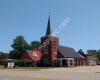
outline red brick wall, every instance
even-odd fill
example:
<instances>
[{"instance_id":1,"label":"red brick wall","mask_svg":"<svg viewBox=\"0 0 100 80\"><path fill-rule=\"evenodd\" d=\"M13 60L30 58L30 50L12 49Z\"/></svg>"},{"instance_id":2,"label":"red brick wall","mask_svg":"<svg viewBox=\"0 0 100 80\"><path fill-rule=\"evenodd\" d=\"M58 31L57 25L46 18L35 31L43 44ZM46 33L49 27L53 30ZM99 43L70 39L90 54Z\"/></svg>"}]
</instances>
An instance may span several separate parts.
<instances>
[{"instance_id":1,"label":"red brick wall","mask_svg":"<svg viewBox=\"0 0 100 80\"><path fill-rule=\"evenodd\" d=\"M57 37L51 36L45 36L41 38L41 42L42 46L43 44L48 38L50 41L49 45L47 45L48 47L47 46L48 50L47 52L46 49L45 47L42 51L42 53L49 53L46 55L46 59L47 57L51 63L53 62L54 58L57 58L57 49L59 44L58 39Z\"/></svg>"},{"instance_id":2,"label":"red brick wall","mask_svg":"<svg viewBox=\"0 0 100 80\"><path fill-rule=\"evenodd\" d=\"M31 60L31 59L28 54L29 53L23 53L22 57L21 58L22 60L27 59Z\"/></svg>"}]
</instances>

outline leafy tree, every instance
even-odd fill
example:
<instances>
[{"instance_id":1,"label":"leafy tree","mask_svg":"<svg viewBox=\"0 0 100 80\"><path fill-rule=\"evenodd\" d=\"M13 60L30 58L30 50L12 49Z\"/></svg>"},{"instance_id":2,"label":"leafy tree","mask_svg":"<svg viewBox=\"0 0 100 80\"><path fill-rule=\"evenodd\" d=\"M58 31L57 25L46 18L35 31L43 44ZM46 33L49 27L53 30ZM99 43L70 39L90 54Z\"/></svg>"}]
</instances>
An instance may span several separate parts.
<instances>
[{"instance_id":1,"label":"leafy tree","mask_svg":"<svg viewBox=\"0 0 100 80\"><path fill-rule=\"evenodd\" d=\"M0 59L4 59L5 57L4 53L2 52L0 52Z\"/></svg>"},{"instance_id":2,"label":"leafy tree","mask_svg":"<svg viewBox=\"0 0 100 80\"><path fill-rule=\"evenodd\" d=\"M91 56L97 57L100 61L100 50L88 50L87 53L93 55Z\"/></svg>"},{"instance_id":3,"label":"leafy tree","mask_svg":"<svg viewBox=\"0 0 100 80\"><path fill-rule=\"evenodd\" d=\"M97 56L99 59L100 61L100 50L97 50Z\"/></svg>"},{"instance_id":4,"label":"leafy tree","mask_svg":"<svg viewBox=\"0 0 100 80\"><path fill-rule=\"evenodd\" d=\"M78 52L80 54L85 57L86 55L81 48Z\"/></svg>"},{"instance_id":5,"label":"leafy tree","mask_svg":"<svg viewBox=\"0 0 100 80\"><path fill-rule=\"evenodd\" d=\"M25 40L23 36L18 36L13 40L13 44L11 45L13 49L14 50L10 51L10 58L16 59L20 59L21 55L28 49L29 49L29 45L28 44Z\"/></svg>"},{"instance_id":6,"label":"leafy tree","mask_svg":"<svg viewBox=\"0 0 100 80\"><path fill-rule=\"evenodd\" d=\"M8 53L0 52L0 59L8 59L9 58L9 54Z\"/></svg>"},{"instance_id":7,"label":"leafy tree","mask_svg":"<svg viewBox=\"0 0 100 80\"><path fill-rule=\"evenodd\" d=\"M39 41L32 41L30 45L30 49L37 48L39 48L40 44L41 45Z\"/></svg>"},{"instance_id":8,"label":"leafy tree","mask_svg":"<svg viewBox=\"0 0 100 80\"><path fill-rule=\"evenodd\" d=\"M97 57L97 50L87 50L87 53L93 55L91 56Z\"/></svg>"},{"instance_id":9,"label":"leafy tree","mask_svg":"<svg viewBox=\"0 0 100 80\"><path fill-rule=\"evenodd\" d=\"M12 59L19 59L21 55L20 53L19 53L15 50L11 50L9 54L9 58Z\"/></svg>"}]
</instances>

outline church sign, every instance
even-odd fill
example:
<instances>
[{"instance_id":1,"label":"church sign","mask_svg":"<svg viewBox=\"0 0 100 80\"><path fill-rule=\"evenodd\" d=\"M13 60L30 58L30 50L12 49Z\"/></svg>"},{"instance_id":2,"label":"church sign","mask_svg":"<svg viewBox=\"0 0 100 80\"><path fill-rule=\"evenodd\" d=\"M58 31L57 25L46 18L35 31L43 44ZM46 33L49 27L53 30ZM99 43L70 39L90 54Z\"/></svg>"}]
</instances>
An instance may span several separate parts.
<instances>
[{"instance_id":1,"label":"church sign","mask_svg":"<svg viewBox=\"0 0 100 80\"><path fill-rule=\"evenodd\" d=\"M14 62L8 62L8 68L14 68Z\"/></svg>"}]
</instances>

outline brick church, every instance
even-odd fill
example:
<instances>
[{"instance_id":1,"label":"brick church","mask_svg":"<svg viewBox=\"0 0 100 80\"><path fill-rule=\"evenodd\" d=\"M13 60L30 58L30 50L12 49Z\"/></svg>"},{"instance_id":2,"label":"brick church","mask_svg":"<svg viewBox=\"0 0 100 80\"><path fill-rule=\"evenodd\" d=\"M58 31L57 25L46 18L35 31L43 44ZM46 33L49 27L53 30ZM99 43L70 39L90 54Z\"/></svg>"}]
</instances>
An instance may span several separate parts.
<instances>
[{"instance_id":1,"label":"brick church","mask_svg":"<svg viewBox=\"0 0 100 80\"><path fill-rule=\"evenodd\" d=\"M49 15L48 21L46 33L45 35L41 37L41 45L45 45L44 44L47 39L49 43L44 46L43 47L41 50L42 55L43 53L41 60L40 59L39 63L45 66L53 66L64 67L68 67L79 66L86 65L87 63L86 58L83 56L79 54L72 48L64 46L61 46L59 43L59 38L55 36L52 35L51 25L50 21L50 17ZM28 50L27 52L26 50L27 57L25 57L25 53L22 58L23 59L31 59L31 56L27 54L31 54L32 50Z\"/></svg>"}]
</instances>

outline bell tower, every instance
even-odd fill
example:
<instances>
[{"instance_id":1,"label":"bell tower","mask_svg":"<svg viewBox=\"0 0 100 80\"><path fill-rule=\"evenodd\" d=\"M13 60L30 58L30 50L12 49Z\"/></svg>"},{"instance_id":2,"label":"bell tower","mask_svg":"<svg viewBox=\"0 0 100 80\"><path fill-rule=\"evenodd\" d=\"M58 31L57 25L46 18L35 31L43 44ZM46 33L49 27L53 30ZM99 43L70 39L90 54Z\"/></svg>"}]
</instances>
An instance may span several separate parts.
<instances>
[{"instance_id":1,"label":"bell tower","mask_svg":"<svg viewBox=\"0 0 100 80\"><path fill-rule=\"evenodd\" d=\"M52 32L50 20L50 14L48 20L47 28L45 36L41 37L41 44L43 45L43 49L42 52L44 57L43 58L45 64L53 66L54 59L57 58L57 54L59 53L57 53L59 42L58 37L52 35ZM45 45L44 46L44 44L45 44Z\"/></svg>"}]
</instances>

